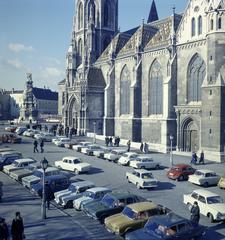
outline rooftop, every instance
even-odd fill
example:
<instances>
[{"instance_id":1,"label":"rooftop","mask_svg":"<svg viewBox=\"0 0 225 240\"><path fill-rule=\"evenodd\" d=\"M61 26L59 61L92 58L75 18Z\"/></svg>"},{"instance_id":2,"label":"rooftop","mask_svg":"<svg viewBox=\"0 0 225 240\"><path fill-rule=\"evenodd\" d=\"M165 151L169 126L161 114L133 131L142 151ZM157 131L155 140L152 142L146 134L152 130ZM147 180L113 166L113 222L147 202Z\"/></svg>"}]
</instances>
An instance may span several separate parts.
<instances>
[{"instance_id":1,"label":"rooftop","mask_svg":"<svg viewBox=\"0 0 225 240\"><path fill-rule=\"evenodd\" d=\"M47 100L51 100L58 101L58 93L56 92L51 91L50 89L38 88L34 87L33 89L33 93L36 98L38 99Z\"/></svg>"}]
</instances>

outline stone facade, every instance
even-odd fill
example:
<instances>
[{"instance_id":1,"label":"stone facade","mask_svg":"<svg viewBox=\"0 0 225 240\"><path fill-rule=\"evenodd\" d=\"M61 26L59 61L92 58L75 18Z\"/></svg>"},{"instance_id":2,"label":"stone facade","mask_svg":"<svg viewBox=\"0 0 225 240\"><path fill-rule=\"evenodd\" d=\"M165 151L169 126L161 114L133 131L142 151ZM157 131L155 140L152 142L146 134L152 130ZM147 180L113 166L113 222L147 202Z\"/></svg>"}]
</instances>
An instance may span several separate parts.
<instances>
[{"instance_id":1,"label":"stone facade","mask_svg":"<svg viewBox=\"0 0 225 240\"><path fill-rule=\"evenodd\" d=\"M172 16L159 20L154 1L151 8L147 23L125 32L118 32L118 1L88 0L77 0L76 13L73 30L72 43L67 54L67 75L64 87L65 95L63 116L64 115L64 125L73 126L83 133L87 131L93 131L93 123L97 122L97 130L99 134L120 136L122 138L138 142L149 142L150 149L163 152L167 152L170 145L170 136L173 135L173 144L177 151L190 152L204 150L206 158L216 161L224 161L225 129L225 110L222 105L225 95L224 85L225 73L225 61L224 57L225 41L225 3L221 0L190 0L184 14L177 14L173 12ZM111 39L108 45L104 39ZM111 12L107 11L110 6Z\"/></svg>"}]
</instances>

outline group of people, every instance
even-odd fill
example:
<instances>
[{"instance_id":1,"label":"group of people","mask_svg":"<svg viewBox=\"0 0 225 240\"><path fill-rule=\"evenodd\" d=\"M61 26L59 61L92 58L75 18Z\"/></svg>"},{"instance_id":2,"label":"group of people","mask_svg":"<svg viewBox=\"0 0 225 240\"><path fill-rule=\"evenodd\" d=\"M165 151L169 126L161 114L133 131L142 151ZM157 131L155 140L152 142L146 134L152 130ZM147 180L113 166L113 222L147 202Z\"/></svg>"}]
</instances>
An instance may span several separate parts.
<instances>
[{"instance_id":1,"label":"group of people","mask_svg":"<svg viewBox=\"0 0 225 240\"><path fill-rule=\"evenodd\" d=\"M23 220L20 214L20 212L16 212L15 217L12 222L11 228L11 232L12 240L20 240L25 239L24 229ZM4 218L0 218L0 240L8 240L10 237L9 229L8 228L7 223L6 223Z\"/></svg>"},{"instance_id":2,"label":"group of people","mask_svg":"<svg viewBox=\"0 0 225 240\"><path fill-rule=\"evenodd\" d=\"M142 142L140 146L140 151L146 154L149 152L148 145L145 141L145 143Z\"/></svg>"},{"instance_id":3,"label":"group of people","mask_svg":"<svg viewBox=\"0 0 225 240\"><path fill-rule=\"evenodd\" d=\"M112 147L113 145L119 147L120 141L120 137L118 136L119 137L114 137L114 140L113 137L110 137L106 136L105 139L105 144L108 148L108 146Z\"/></svg>"},{"instance_id":4,"label":"group of people","mask_svg":"<svg viewBox=\"0 0 225 240\"><path fill-rule=\"evenodd\" d=\"M198 162L198 158L199 160L199 164L205 164L204 159L204 154L203 149L200 154L200 155L199 159L196 153L197 152L194 152L192 153L191 164L197 164Z\"/></svg>"},{"instance_id":5,"label":"group of people","mask_svg":"<svg viewBox=\"0 0 225 240\"><path fill-rule=\"evenodd\" d=\"M38 152L37 153L39 152L38 147L39 144L40 146L41 153L45 152L44 151L44 140L42 139L40 140L40 144L35 138L33 145L34 146L33 151L34 153Z\"/></svg>"}]
</instances>

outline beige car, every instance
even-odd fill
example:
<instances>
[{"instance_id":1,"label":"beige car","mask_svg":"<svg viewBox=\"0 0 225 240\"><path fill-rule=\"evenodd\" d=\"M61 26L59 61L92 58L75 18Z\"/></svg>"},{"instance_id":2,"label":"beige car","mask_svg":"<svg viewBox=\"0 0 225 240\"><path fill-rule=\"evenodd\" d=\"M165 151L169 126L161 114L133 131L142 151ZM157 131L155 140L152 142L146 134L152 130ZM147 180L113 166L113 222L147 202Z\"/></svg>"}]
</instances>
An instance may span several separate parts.
<instances>
[{"instance_id":1,"label":"beige car","mask_svg":"<svg viewBox=\"0 0 225 240\"><path fill-rule=\"evenodd\" d=\"M196 189L198 190L194 190L191 194L184 194L183 199L184 204L188 205L189 208L193 205L196 200L198 204L200 209L200 213L210 218L211 222L218 221L225 221L225 204L220 196L214 193L204 189Z\"/></svg>"},{"instance_id":2,"label":"beige car","mask_svg":"<svg viewBox=\"0 0 225 240\"><path fill-rule=\"evenodd\" d=\"M224 176L222 177L221 177L218 183L218 187L222 189L225 189L225 176Z\"/></svg>"}]
</instances>

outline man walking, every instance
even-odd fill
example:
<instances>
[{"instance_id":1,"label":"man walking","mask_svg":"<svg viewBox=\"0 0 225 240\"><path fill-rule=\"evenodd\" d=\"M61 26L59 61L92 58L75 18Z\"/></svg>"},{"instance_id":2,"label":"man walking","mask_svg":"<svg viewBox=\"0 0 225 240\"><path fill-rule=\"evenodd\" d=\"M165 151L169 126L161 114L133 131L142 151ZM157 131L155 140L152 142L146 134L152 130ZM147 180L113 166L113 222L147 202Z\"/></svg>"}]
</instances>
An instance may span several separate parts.
<instances>
[{"instance_id":1,"label":"man walking","mask_svg":"<svg viewBox=\"0 0 225 240\"><path fill-rule=\"evenodd\" d=\"M127 146L127 152L130 152L131 141L129 140L128 139Z\"/></svg>"},{"instance_id":2,"label":"man walking","mask_svg":"<svg viewBox=\"0 0 225 240\"><path fill-rule=\"evenodd\" d=\"M33 144L34 146L33 152L36 153L34 152L39 152L37 147L38 145L38 141L35 139Z\"/></svg>"},{"instance_id":3,"label":"man walking","mask_svg":"<svg viewBox=\"0 0 225 240\"><path fill-rule=\"evenodd\" d=\"M44 151L44 140L42 138L40 143L41 153L45 152Z\"/></svg>"},{"instance_id":4,"label":"man walking","mask_svg":"<svg viewBox=\"0 0 225 240\"><path fill-rule=\"evenodd\" d=\"M197 201L195 201L194 204L191 209L191 217L190 219L193 223L198 224L200 219L200 211Z\"/></svg>"},{"instance_id":5,"label":"man walking","mask_svg":"<svg viewBox=\"0 0 225 240\"><path fill-rule=\"evenodd\" d=\"M20 217L20 212L16 212L16 216L14 220L13 218L11 229L12 239L15 240L20 240L24 239L24 229L23 220L21 216Z\"/></svg>"},{"instance_id":6,"label":"man walking","mask_svg":"<svg viewBox=\"0 0 225 240\"><path fill-rule=\"evenodd\" d=\"M4 218L0 218L0 240L8 240L9 238L9 233L7 223L6 225L5 220Z\"/></svg>"}]
</instances>

